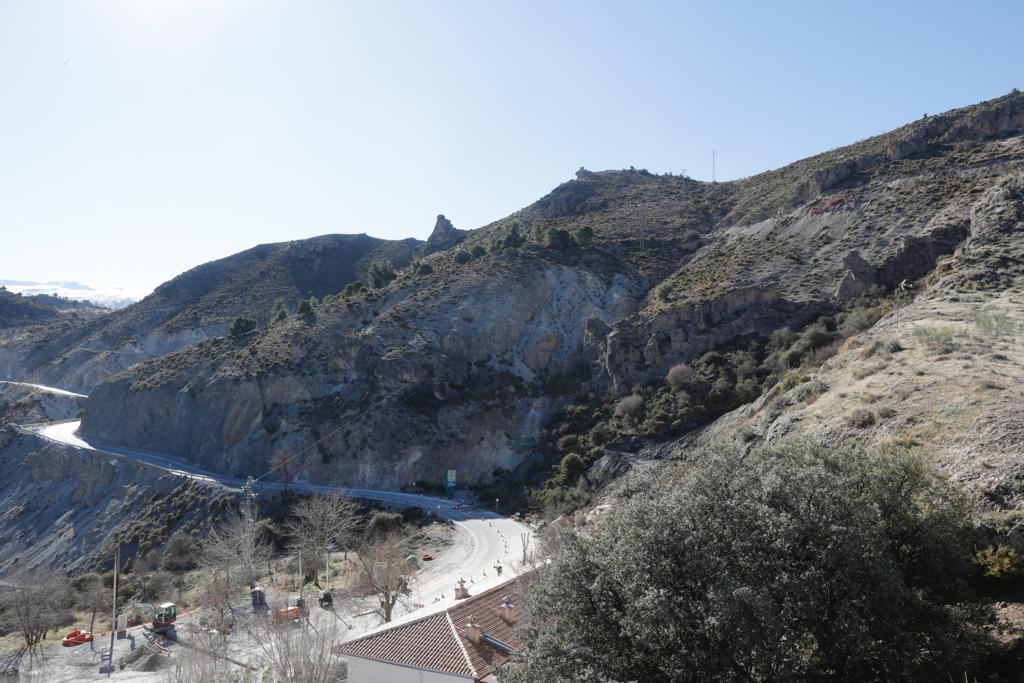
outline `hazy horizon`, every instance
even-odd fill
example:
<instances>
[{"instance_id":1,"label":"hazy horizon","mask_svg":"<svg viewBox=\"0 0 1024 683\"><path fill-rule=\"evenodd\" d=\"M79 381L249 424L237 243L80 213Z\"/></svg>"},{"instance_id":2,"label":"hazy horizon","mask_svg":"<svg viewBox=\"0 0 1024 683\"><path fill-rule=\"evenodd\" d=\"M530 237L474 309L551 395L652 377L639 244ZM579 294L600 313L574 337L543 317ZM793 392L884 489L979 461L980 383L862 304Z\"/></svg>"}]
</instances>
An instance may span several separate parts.
<instances>
[{"instance_id":1,"label":"hazy horizon","mask_svg":"<svg viewBox=\"0 0 1024 683\"><path fill-rule=\"evenodd\" d=\"M712 148L718 148L718 180L748 176L897 127L914 119L1001 95L1020 85L1018 31L1024 7L1008 2L978 10L956 3L870 3L853 7L791 2L783 6L580 3L480 6L469 3L308 3L97 0L92 2L8 3L0 6L0 78L8 94L0 118L4 154L0 166L1 279L68 280L144 293L189 268L254 246L330 233L366 233L386 239L426 238L440 212L461 228L476 228L528 205L584 166L593 170L635 167L710 180Z\"/></svg>"}]
</instances>

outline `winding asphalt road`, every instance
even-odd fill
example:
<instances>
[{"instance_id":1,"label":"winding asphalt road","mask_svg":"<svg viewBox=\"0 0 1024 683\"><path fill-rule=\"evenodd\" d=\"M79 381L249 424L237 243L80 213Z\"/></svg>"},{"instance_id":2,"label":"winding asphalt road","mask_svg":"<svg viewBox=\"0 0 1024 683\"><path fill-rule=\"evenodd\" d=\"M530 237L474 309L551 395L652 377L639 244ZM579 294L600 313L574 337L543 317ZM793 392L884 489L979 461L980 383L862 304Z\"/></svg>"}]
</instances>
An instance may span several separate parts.
<instances>
[{"instance_id":1,"label":"winding asphalt road","mask_svg":"<svg viewBox=\"0 0 1024 683\"><path fill-rule=\"evenodd\" d=\"M461 505L452 500L394 491L342 487L290 481L289 489L310 493L337 494L381 502L393 506L422 508L452 522L463 537L449 552L439 553L437 561L424 563L411 586L412 594L398 621L422 616L454 605L454 585L460 578L465 579L471 593L481 592L514 576L521 564L525 544L529 550L533 542L532 531L526 525L488 510ZM205 470L173 456L91 442L78 434L80 420L22 426L23 430L37 434L42 438L76 448L144 463L174 475L239 489L246 482L241 478ZM257 493L283 490L283 483L259 481L253 486ZM84 396L51 387L10 382L61 395ZM495 568L501 565L501 575Z\"/></svg>"},{"instance_id":2,"label":"winding asphalt road","mask_svg":"<svg viewBox=\"0 0 1024 683\"><path fill-rule=\"evenodd\" d=\"M0 384L14 386L18 386L33 389L44 392L62 396L80 398L87 398L86 395L43 385L7 380L0 380Z\"/></svg>"}]
</instances>

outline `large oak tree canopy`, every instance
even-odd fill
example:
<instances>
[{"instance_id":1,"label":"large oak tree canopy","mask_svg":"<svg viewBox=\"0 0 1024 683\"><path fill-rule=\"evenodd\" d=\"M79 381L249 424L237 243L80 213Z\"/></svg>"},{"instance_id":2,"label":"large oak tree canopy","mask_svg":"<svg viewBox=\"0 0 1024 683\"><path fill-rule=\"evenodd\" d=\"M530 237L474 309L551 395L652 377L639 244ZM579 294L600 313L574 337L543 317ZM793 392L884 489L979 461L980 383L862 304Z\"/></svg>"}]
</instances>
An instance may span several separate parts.
<instances>
[{"instance_id":1,"label":"large oak tree canopy","mask_svg":"<svg viewBox=\"0 0 1024 683\"><path fill-rule=\"evenodd\" d=\"M634 480L629 501L591 538L575 535L565 539L550 565L541 569L530 593L530 621L523 634L528 647L523 661L504 673L505 681L899 681L938 680L950 672L959 677L985 648L984 611L968 602L962 585L969 555L967 501L923 456L902 452L875 453L802 442L746 453L734 447L702 451L654 476Z\"/></svg>"}]
</instances>

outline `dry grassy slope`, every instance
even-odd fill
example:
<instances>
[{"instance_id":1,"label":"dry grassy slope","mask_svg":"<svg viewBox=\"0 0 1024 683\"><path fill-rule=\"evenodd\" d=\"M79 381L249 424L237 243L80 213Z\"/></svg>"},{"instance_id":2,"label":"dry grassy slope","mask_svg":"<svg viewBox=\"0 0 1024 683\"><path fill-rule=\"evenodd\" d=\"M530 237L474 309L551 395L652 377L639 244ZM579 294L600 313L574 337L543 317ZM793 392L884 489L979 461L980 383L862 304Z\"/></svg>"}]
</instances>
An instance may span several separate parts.
<instances>
[{"instance_id":1,"label":"dry grassy slope","mask_svg":"<svg viewBox=\"0 0 1024 683\"><path fill-rule=\"evenodd\" d=\"M352 281L365 277L372 263L386 258L397 265L407 265L420 242L416 240L386 241L364 235L329 235L299 241L263 245L189 270L164 284L140 302L83 325L52 327L40 331L30 340L20 339L7 342L6 374L87 390L105 377L130 366L225 332L233 318L244 315L265 323L275 302L282 299L293 311L299 299L335 293Z\"/></svg>"},{"instance_id":2,"label":"dry grassy slope","mask_svg":"<svg viewBox=\"0 0 1024 683\"><path fill-rule=\"evenodd\" d=\"M737 183L709 184L637 171L593 173L585 171L526 209L466 236L461 246L426 257L434 272L418 277L407 271L388 287L327 305L314 319L293 319L262 330L249 340L211 340L136 367L102 384L89 401L84 428L95 436L126 444L184 454L206 464L242 473L261 472L275 454L293 453L320 437L328 437L299 462L299 476L390 487L419 479L435 480L442 468L454 466L470 481L484 481L533 457L539 429L558 407L588 391L623 393L635 382L663 378L666 367L747 334L765 335L782 326L798 327L869 289L889 290L903 279L918 279L977 230L980 199L1021 168L1024 96L1014 95L921 121L898 131ZM455 253L501 239L515 222L524 235L542 235L544 229L592 227L595 241L587 249L550 249L534 241L459 264ZM989 275L999 261L982 260L978 270ZM842 189L849 197L818 213Z\"/></svg>"},{"instance_id":3,"label":"dry grassy slope","mask_svg":"<svg viewBox=\"0 0 1024 683\"><path fill-rule=\"evenodd\" d=\"M974 492L982 506L1009 524L1018 524L1024 505L1024 315L1024 171L1011 171L972 203L969 211L970 237L923 282L911 300L846 345L841 352L787 393L773 392L717 421L697 437L701 442L738 438L752 442L810 435L837 442L914 444L934 453L938 465Z\"/></svg>"}]
</instances>

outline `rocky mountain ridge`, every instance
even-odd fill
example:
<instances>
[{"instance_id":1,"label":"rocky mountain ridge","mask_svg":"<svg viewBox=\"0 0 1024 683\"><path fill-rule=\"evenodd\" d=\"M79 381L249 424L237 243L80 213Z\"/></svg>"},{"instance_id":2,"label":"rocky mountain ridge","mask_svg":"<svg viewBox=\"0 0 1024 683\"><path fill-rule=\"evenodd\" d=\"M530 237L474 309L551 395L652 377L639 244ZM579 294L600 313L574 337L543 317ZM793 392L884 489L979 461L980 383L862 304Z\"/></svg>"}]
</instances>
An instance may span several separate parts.
<instances>
[{"instance_id":1,"label":"rocky mountain ridge","mask_svg":"<svg viewBox=\"0 0 1024 683\"><path fill-rule=\"evenodd\" d=\"M462 481L481 484L545 463L545 436L562 409L580 401L612 402L665 381L666 371L716 349L767 339L782 328L801 331L823 316L846 313L864 296L893 296L901 285L926 278L952 254L961 277L970 270L968 256L991 246L973 246L977 227L991 212L1015 210L1013 201L989 204L980 200L1015 184L1024 163L1024 95L1014 94L915 122L896 131L738 182L708 183L638 171L580 173L520 212L466 234L455 234L439 217L437 247L388 283L327 302L310 314L272 323L245 339L208 338L103 380L88 401L83 429L94 438L178 454L237 474L262 473L277 456L304 452L291 476L358 485L393 486L438 479L444 469L457 468ZM984 262L985 276L1000 282L1013 255Z\"/></svg>"},{"instance_id":2,"label":"rocky mountain ridge","mask_svg":"<svg viewBox=\"0 0 1024 683\"><path fill-rule=\"evenodd\" d=\"M406 265L425 245L416 239L390 241L363 235L328 235L298 241L261 245L220 260L198 266L158 287L151 295L136 303L83 324L48 324L0 338L0 374L86 391L106 377L145 360L155 358L198 341L224 334L235 317L247 317L266 324L277 301L294 311L300 300L333 294L354 281L365 278L373 263L387 260L399 267Z\"/></svg>"},{"instance_id":3,"label":"rocky mountain ridge","mask_svg":"<svg viewBox=\"0 0 1024 683\"><path fill-rule=\"evenodd\" d=\"M60 318L60 312L52 307L31 297L25 297L0 287L0 327L14 327L51 322Z\"/></svg>"}]
</instances>

